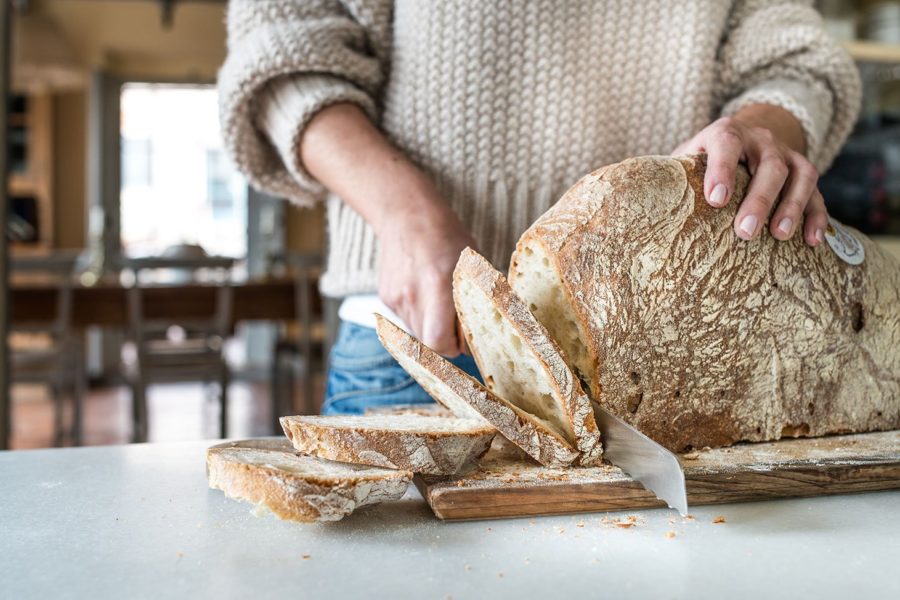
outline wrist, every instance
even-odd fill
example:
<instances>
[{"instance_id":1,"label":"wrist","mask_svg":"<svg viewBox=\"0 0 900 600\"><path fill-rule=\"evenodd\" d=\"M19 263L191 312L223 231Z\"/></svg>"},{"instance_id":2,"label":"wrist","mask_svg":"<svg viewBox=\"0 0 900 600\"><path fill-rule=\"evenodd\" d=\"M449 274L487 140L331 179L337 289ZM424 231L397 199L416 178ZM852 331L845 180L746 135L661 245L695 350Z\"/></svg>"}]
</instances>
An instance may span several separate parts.
<instances>
[{"instance_id":1,"label":"wrist","mask_svg":"<svg viewBox=\"0 0 900 600\"><path fill-rule=\"evenodd\" d=\"M807 149L805 135L802 125L792 113L778 106L766 104L752 104L742 108L733 115L733 119L744 126L766 129L779 141L798 153L805 155Z\"/></svg>"},{"instance_id":2,"label":"wrist","mask_svg":"<svg viewBox=\"0 0 900 600\"><path fill-rule=\"evenodd\" d=\"M436 229L449 220L456 220L456 216L424 173L403 157L398 157L395 161L372 174L372 185L365 194L365 201L378 209L364 216L379 237L384 236L386 230L402 234Z\"/></svg>"}]
</instances>

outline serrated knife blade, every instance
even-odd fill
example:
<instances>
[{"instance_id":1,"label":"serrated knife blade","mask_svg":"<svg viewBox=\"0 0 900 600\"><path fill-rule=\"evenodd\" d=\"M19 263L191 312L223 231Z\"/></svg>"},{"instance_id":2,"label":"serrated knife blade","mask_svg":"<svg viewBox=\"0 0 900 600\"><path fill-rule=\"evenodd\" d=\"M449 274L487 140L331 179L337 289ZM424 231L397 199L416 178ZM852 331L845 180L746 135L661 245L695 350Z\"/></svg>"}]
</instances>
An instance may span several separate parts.
<instances>
[{"instance_id":1,"label":"serrated knife blade","mask_svg":"<svg viewBox=\"0 0 900 600\"><path fill-rule=\"evenodd\" d=\"M688 509L684 472L678 458L671 452L618 417L594 403L594 412L601 434L604 447L604 457L614 465L618 467L682 515L687 515Z\"/></svg>"}]
</instances>

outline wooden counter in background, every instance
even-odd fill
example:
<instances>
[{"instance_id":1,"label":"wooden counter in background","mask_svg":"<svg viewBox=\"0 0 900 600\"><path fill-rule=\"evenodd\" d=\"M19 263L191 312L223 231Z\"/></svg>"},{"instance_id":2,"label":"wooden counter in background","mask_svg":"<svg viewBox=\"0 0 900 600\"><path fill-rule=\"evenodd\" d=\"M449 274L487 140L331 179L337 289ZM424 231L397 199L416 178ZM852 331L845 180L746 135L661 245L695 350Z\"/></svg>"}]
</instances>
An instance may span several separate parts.
<instances>
[{"instance_id":1,"label":"wooden counter in background","mask_svg":"<svg viewBox=\"0 0 900 600\"><path fill-rule=\"evenodd\" d=\"M285 278L253 281L234 284L233 323L255 320L286 321L295 319L294 280ZM127 289L118 283L100 283L92 287L75 286L73 293L73 323L75 327L85 327L90 325L123 327L127 325ZM215 286L188 284L145 289L145 311L148 318L171 318L175 320L208 316L214 303ZM55 289L38 283L13 282L10 291L11 320L15 323L50 321L55 316ZM314 315L322 312L318 294L312 294L315 300L313 309Z\"/></svg>"}]
</instances>

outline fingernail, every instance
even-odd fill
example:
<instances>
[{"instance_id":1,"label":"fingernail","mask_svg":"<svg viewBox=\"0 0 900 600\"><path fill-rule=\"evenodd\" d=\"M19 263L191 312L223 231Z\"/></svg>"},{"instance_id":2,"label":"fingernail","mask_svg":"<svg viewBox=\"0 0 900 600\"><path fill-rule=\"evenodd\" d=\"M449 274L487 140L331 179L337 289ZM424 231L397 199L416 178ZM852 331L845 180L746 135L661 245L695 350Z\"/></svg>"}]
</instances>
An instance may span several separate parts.
<instances>
[{"instance_id":1,"label":"fingernail","mask_svg":"<svg viewBox=\"0 0 900 600\"><path fill-rule=\"evenodd\" d=\"M789 218L784 218L779 222L778 229L786 235L790 235L792 228L792 220Z\"/></svg>"},{"instance_id":2,"label":"fingernail","mask_svg":"<svg viewBox=\"0 0 900 600\"><path fill-rule=\"evenodd\" d=\"M824 233L823 229L817 229L815 233L815 237L817 244L819 244L823 241L824 237Z\"/></svg>"},{"instance_id":3,"label":"fingernail","mask_svg":"<svg viewBox=\"0 0 900 600\"><path fill-rule=\"evenodd\" d=\"M724 204L726 199L727 192L727 188L724 184L718 183L713 189L710 195L710 203L716 206L720 206Z\"/></svg>"},{"instance_id":4,"label":"fingernail","mask_svg":"<svg viewBox=\"0 0 900 600\"><path fill-rule=\"evenodd\" d=\"M752 215L747 215L741 222L739 227L741 231L745 233L748 239L752 237L756 230L758 224L758 220L756 216Z\"/></svg>"}]
</instances>

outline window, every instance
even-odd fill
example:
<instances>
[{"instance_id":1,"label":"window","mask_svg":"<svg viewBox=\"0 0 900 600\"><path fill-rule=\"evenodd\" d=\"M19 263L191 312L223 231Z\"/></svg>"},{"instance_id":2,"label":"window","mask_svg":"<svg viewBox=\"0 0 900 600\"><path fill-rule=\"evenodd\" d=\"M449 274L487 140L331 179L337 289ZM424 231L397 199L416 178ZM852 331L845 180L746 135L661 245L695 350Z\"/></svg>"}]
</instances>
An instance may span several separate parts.
<instances>
[{"instance_id":1,"label":"window","mask_svg":"<svg viewBox=\"0 0 900 600\"><path fill-rule=\"evenodd\" d=\"M122 171L120 201L121 239L123 252L129 256L156 255L177 244L199 244L210 254L244 258L247 253L247 183L229 161L224 151L219 129L217 94L213 85L127 83L123 85L120 98L121 114L120 126Z\"/></svg>"}]
</instances>

